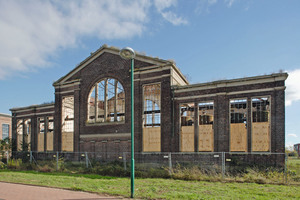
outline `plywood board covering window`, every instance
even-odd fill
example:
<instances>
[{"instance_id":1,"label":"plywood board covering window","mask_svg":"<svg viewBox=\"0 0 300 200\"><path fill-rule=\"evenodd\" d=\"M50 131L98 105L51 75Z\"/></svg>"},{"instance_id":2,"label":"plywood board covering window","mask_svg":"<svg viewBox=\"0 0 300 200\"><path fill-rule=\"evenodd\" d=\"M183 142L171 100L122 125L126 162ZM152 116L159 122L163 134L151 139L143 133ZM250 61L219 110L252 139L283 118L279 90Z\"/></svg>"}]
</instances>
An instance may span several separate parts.
<instances>
[{"instance_id":1,"label":"plywood board covering window","mask_svg":"<svg viewBox=\"0 0 300 200\"><path fill-rule=\"evenodd\" d=\"M54 121L53 117L48 117L48 122L47 127L48 125L47 131L48 129L47 136L47 149L45 150L49 151L53 151L53 144L54 128Z\"/></svg>"},{"instance_id":2,"label":"plywood board covering window","mask_svg":"<svg viewBox=\"0 0 300 200\"><path fill-rule=\"evenodd\" d=\"M199 114L199 151L210 151L210 152L214 150L214 133L213 129L214 113L214 103L212 102L203 102L198 104Z\"/></svg>"},{"instance_id":3,"label":"plywood board covering window","mask_svg":"<svg viewBox=\"0 0 300 200\"><path fill-rule=\"evenodd\" d=\"M180 125L181 123L180 131L180 143L181 151L184 152L193 152L194 150L194 125L195 119L194 121L195 111L195 104L193 103L185 103L180 105Z\"/></svg>"},{"instance_id":4,"label":"plywood board covering window","mask_svg":"<svg viewBox=\"0 0 300 200\"><path fill-rule=\"evenodd\" d=\"M144 128L143 131L143 147L145 152L149 151L150 152L160 151L161 146L160 148L161 143L160 140L161 140L161 136L160 135L161 131L160 127L154 127L150 128Z\"/></svg>"},{"instance_id":5,"label":"plywood board covering window","mask_svg":"<svg viewBox=\"0 0 300 200\"><path fill-rule=\"evenodd\" d=\"M69 97L64 97L62 100L62 134L61 138L62 144L62 151L73 151L74 131L74 97L72 96L67 96Z\"/></svg>"},{"instance_id":6,"label":"plywood board covering window","mask_svg":"<svg viewBox=\"0 0 300 200\"><path fill-rule=\"evenodd\" d=\"M40 151L44 151L44 143L45 123L44 118L38 118L38 149L36 150Z\"/></svg>"},{"instance_id":7,"label":"plywood board covering window","mask_svg":"<svg viewBox=\"0 0 300 200\"><path fill-rule=\"evenodd\" d=\"M252 151L262 152L269 151L270 151L270 108L271 104L270 102L270 98L266 97L263 97L259 98L252 98L252 147Z\"/></svg>"},{"instance_id":8,"label":"plywood board covering window","mask_svg":"<svg viewBox=\"0 0 300 200\"><path fill-rule=\"evenodd\" d=\"M247 99L239 99L237 100L230 100L230 151L239 152L246 152L247 150Z\"/></svg>"},{"instance_id":9,"label":"plywood board covering window","mask_svg":"<svg viewBox=\"0 0 300 200\"><path fill-rule=\"evenodd\" d=\"M146 152L157 152L161 151L161 87L160 83L155 83L157 84L145 85L143 87L143 99L144 97L143 106L143 151Z\"/></svg>"}]
</instances>

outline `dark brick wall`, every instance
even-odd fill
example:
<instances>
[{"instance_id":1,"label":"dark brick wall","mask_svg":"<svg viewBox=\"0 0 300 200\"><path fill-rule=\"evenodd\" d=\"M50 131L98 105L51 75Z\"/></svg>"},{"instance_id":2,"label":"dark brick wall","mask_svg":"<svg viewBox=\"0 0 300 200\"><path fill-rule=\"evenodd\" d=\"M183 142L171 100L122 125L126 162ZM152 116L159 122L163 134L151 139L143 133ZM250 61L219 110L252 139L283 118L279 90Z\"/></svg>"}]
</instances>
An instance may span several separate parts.
<instances>
[{"instance_id":1,"label":"dark brick wall","mask_svg":"<svg viewBox=\"0 0 300 200\"><path fill-rule=\"evenodd\" d=\"M275 91L275 108L276 116L274 116L275 128L275 136L273 136L275 141L272 140L272 143L275 147L275 152L282 153L286 152L285 151L285 96L284 91L280 90L282 91Z\"/></svg>"},{"instance_id":2,"label":"dark brick wall","mask_svg":"<svg viewBox=\"0 0 300 200\"><path fill-rule=\"evenodd\" d=\"M122 59L120 56L108 53L104 53L86 66L69 79L68 81L80 79L80 83L79 90L71 87L65 87L62 89L57 89L56 101L60 102L63 96L69 95L64 92L67 91L74 90L70 94L74 95L75 108L74 147L74 151L92 151L91 146L97 151L106 151L111 152L116 151L120 151L119 147L124 151L130 151L129 138L124 141L111 141L107 137L107 143L104 139L97 141L93 145L87 145L93 140L97 140L97 137L88 140L84 139L80 139L80 135L103 134L123 134L130 133L131 118L130 115L131 110L130 105L130 90L131 86L130 81L130 61ZM89 92L96 82L108 77L110 77L118 80L122 84L125 91L125 122L116 124L115 123L107 124L86 124L87 116L87 104ZM161 83L162 97L162 117L162 123L169 124L162 128L162 151L169 151L170 142L169 141L169 136L171 131L170 116L171 111L170 82L170 77L164 77L143 81L144 78L158 77L164 75L169 74L171 70L162 70L162 71L144 74L136 73L134 85L135 87L135 113L135 151L142 151L142 132L143 102L143 84L157 83L157 82ZM135 60L135 69L142 69L146 66L152 66L153 64ZM57 118L56 123L61 122L61 105L57 105L56 114ZM56 125L56 130L60 132L61 127ZM57 141L57 146L60 146L61 141ZM57 137L61 137L58 132Z\"/></svg>"},{"instance_id":3,"label":"dark brick wall","mask_svg":"<svg viewBox=\"0 0 300 200\"><path fill-rule=\"evenodd\" d=\"M61 117L61 100L62 100L61 96L58 92L60 91L56 89L55 92L55 109L54 126L54 143L53 150L56 151L61 151Z\"/></svg>"},{"instance_id":4,"label":"dark brick wall","mask_svg":"<svg viewBox=\"0 0 300 200\"><path fill-rule=\"evenodd\" d=\"M17 151L17 121L16 114L12 114L12 151Z\"/></svg>"},{"instance_id":5,"label":"dark brick wall","mask_svg":"<svg viewBox=\"0 0 300 200\"><path fill-rule=\"evenodd\" d=\"M270 124L271 136L271 152L282 153L284 152L285 142L285 110L284 89L274 89L278 86L284 86L284 81L275 81L277 82L247 85L235 87L218 88L211 90L202 90L187 92L175 93L175 97L179 98L175 102L175 121L178 120L175 124L175 135L179 138L175 141L177 146L180 139L179 115L180 115L179 107L181 103L191 103L193 102L198 103L202 101L214 101L214 152L230 152L230 132L229 128L230 124L229 119L229 101L232 99L236 99L243 98L247 99L248 105L247 126L248 138L248 151L251 152L251 129L252 125L251 116L251 98L256 97L262 97L267 96L271 97L271 120ZM206 94L211 94L211 97L199 98L195 98L180 100L180 97L184 97L200 95ZM258 90L251 93L250 92L232 95L225 94L235 91L239 91L253 90L254 88ZM265 91L259 92L259 89L265 89L271 87L270 91ZM174 148L173 151L180 151L180 148ZM197 118L196 114L194 118Z\"/></svg>"}]
</instances>

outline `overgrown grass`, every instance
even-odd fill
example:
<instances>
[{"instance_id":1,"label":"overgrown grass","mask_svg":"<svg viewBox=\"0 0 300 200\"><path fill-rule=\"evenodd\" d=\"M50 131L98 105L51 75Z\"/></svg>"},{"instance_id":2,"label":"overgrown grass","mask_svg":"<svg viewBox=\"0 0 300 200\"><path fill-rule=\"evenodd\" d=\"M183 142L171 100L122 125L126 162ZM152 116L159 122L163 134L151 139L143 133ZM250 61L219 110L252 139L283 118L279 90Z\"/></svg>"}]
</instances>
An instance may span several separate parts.
<instances>
[{"instance_id":1,"label":"overgrown grass","mask_svg":"<svg viewBox=\"0 0 300 200\"><path fill-rule=\"evenodd\" d=\"M183 168L179 167L174 169L171 176L173 179L188 180L206 181L213 182L229 182L248 183L271 184L285 184L286 180L284 171L273 168L262 170L258 168L249 168L245 169L243 173L237 173L233 174L227 173L224 176L220 173L213 171L204 171L195 165L194 167L188 168ZM300 181L299 184L300 186Z\"/></svg>"},{"instance_id":2,"label":"overgrown grass","mask_svg":"<svg viewBox=\"0 0 300 200\"><path fill-rule=\"evenodd\" d=\"M300 158L294 157L289 157L287 168L288 170L288 178L289 180L287 181L294 183L300 183Z\"/></svg>"},{"instance_id":3,"label":"overgrown grass","mask_svg":"<svg viewBox=\"0 0 300 200\"><path fill-rule=\"evenodd\" d=\"M278 185L284 183L284 171L270 168L265 169L251 168L236 171L231 169L227 169L228 173L223 178L217 167L209 170L194 166L182 166L178 165L171 170L159 166L155 166L147 164L136 164L136 176L135 193L137 198L152 199L300 199L300 159L290 158L288 162L288 183L293 185ZM63 188L79 191L86 191L128 197L130 196L130 191L129 166L126 166L128 170L124 170L123 162L115 162L107 164L96 163L92 163L93 168L87 168L81 163L75 163L59 161L58 166L58 171L56 170L57 164L55 161L39 161L38 165L30 163L20 160L10 160L8 164L0 164L0 181L12 182Z\"/></svg>"},{"instance_id":4,"label":"overgrown grass","mask_svg":"<svg viewBox=\"0 0 300 200\"><path fill-rule=\"evenodd\" d=\"M288 163L288 169L286 173L283 169L271 168L251 167L239 169L241 168L227 167L225 176L222 175L218 166L213 166L209 169L205 169L199 166L193 165L189 166L189 165L184 166L176 165L171 171L169 168L155 165L137 163L135 169L135 176L142 178L171 178L181 180L198 181L221 182L236 182L240 183L245 182L249 183L270 184L284 184L286 183L300 185L300 159L294 158L289 158ZM128 170L124 170L124 165L122 162L102 163L93 162L92 167L86 168L84 164L77 162L65 162L61 160L57 163L54 161L38 161L39 164L24 162L20 159L16 160L11 159L7 165L0 163L0 169L23 170L32 170L40 172L62 172L72 174L93 174L118 177L130 177L130 166L126 166Z\"/></svg>"},{"instance_id":5,"label":"overgrown grass","mask_svg":"<svg viewBox=\"0 0 300 200\"><path fill-rule=\"evenodd\" d=\"M298 186L275 185L248 183L226 183L218 182L196 181L190 181L154 178L137 178L135 182L135 197L145 199L300 199L300 187ZM44 173L32 171L21 172L2 170L0 172L0 181L12 182L63 188L74 190L85 191L128 197L130 196L130 178L125 178L107 177L98 175L94 175L59 173Z\"/></svg>"}]
</instances>

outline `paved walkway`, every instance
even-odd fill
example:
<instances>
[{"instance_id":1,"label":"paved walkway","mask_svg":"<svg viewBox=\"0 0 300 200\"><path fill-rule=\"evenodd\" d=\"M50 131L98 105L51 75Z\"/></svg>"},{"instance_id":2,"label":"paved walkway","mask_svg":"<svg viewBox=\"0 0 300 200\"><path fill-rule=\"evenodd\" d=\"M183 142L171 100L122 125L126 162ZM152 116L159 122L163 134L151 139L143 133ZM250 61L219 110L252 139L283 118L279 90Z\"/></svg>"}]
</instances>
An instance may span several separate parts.
<instances>
[{"instance_id":1,"label":"paved walkway","mask_svg":"<svg viewBox=\"0 0 300 200\"><path fill-rule=\"evenodd\" d=\"M91 193L78 191L74 191L61 189L52 188L36 186L26 185L20 184L8 183L0 182L0 200L92 200L115 199L121 199L123 198L119 198L107 196L103 196Z\"/></svg>"}]
</instances>

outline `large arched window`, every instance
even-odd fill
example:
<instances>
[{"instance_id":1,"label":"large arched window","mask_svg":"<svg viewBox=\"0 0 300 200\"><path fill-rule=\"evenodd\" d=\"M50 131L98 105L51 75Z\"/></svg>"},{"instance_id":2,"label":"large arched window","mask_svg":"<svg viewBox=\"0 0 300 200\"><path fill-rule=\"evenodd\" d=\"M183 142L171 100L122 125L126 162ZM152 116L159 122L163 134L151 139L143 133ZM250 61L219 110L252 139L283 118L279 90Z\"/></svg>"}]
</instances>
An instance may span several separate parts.
<instances>
[{"instance_id":1,"label":"large arched window","mask_svg":"<svg viewBox=\"0 0 300 200\"><path fill-rule=\"evenodd\" d=\"M125 121L125 94L124 89L122 85L118 80L110 78L105 78L95 84L92 88L89 94L88 103L88 123L101 123L120 122Z\"/></svg>"}]
</instances>

